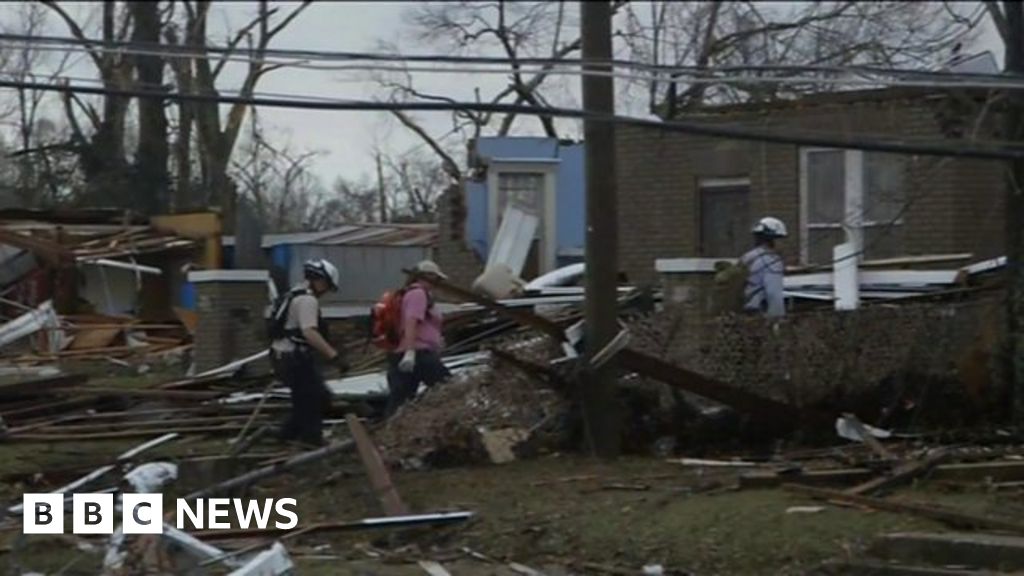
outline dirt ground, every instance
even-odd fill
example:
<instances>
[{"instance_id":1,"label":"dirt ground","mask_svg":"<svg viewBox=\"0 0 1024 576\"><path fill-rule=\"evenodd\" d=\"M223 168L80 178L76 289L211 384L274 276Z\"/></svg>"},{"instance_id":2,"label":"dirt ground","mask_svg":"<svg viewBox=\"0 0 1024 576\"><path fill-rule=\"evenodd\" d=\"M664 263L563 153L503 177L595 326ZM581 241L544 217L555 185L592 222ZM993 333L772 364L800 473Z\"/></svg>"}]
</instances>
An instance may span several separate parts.
<instances>
[{"instance_id":1,"label":"dirt ground","mask_svg":"<svg viewBox=\"0 0 1024 576\"><path fill-rule=\"evenodd\" d=\"M825 560L857 556L859 549L880 533L913 530L943 531L942 525L915 517L830 505L816 513L788 513L790 507L822 504L778 489L738 490L738 468L694 468L653 458L630 457L607 463L571 454L556 454L499 465L480 465L393 472L393 482L412 513L468 511L475 515L469 522L439 528L315 533L285 541L301 575L407 576L427 574L418 561L437 560L453 575L515 575L509 564L517 563L548 574L639 574L645 565L662 564L666 574L733 575L760 574L805 574ZM344 453L254 486L245 497L295 497L299 505L299 528L318 522L352 521L384 515L356 454ZM21 493L49 491L111 461L116 454L140 443L139 439L48 443L0 441L0 504L19 504ZM100 573L105 538L21 536L19 517L0 524L0 573L22 575L33 571L44 574L89 575ZM147 454L148 459L182 462L178 482L166 493L165 510L173 507L172 497L248 470L271 458L299 451L268 440L250 449L248 459L212 469L183 463L198 456L224 455L230 449L224 438L192 437L164 445ZM936 483L920 482L888 497L936 503L969 512L1012 519L1024 513L1020 493L992 493L976 489L952 493ZM268 541L215 542L226 550ZM117 477L107 479L100 488L113 484Z\"/></svg>"},{"instance_id":2,"label":"dirt ground","mask_svg":"<svg viewBox=\"0 0 1024 576\"><path fill-rule=\"evenodd\" d=\"M719 574L803 574L824 560L849 556L879 532L911 530L942 530L941 525L907 516L828 506L822 512L807 514L787 513L787 508L817 504L781 490L735 490L736 470L690 468L658 460L629 458L607 463L575 456L556 455L534 460L495 465L396 473L393 479L403 499L415 513L468 510L476 516L462 525L400 531L326 533L303 537L287 544L298 563L298 574L402 575L427 573L415 562L434 558L453 574L509 574L508 563L519 563L549 574L598 574L614 568L638 575L645 564L661 564L668 573ZM298 498L300 527L312 522L350 520L382 515L357 458L349 453L253 488L249 497L290 496ZM16 575L33 569L42 573L93 574L99 569L103 541L69 537L24 536L9 530L3 533L0 564ZM72 459L79 462L121 449L120 442L97 442L76 446L76 454L29 445L0 446L4 472L43 470ZM936 501L965 510L1009 515L1020 514L1022 506L1013 497L981 493L948 494L926 484L902 491L898 497ZM172 447L155 457L178 457L215 448L217 443ZM26 486L12 483L1 486L7 500L13 502ZM493 563L469 556L467 550L488 557Z\"/></svg>"}]
</instances>

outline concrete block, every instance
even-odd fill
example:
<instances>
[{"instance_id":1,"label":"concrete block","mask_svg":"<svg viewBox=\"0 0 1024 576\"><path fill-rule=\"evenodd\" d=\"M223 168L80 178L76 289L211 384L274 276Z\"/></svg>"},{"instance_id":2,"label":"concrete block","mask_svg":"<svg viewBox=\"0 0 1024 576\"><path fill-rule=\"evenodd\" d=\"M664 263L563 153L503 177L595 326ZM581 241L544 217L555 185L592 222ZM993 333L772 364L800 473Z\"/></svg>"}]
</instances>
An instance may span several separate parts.
<instances>
[{"instance_id":1,"label":"concrete block","mask_svg":"<svg viewBox=\"0 0 1024 576\"><path fill-rule=\"evenodd\" d=\"M879 537L872 545L869 552L880 559L900 562L906 564L926 564L932 566L954 566L1002 571L1024 570L1024 537L1007 536L971 533L894 533Z\"/></svg>"}]
</instances>

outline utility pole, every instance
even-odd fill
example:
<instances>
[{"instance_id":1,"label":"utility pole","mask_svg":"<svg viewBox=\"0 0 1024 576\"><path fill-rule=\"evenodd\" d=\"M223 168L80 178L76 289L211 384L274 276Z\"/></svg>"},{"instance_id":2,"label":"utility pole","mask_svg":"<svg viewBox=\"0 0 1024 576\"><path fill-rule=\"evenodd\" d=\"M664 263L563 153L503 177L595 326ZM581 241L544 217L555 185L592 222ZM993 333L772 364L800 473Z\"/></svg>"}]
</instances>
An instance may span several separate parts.
<instances>
[{"instance_id":1,"label":"utility pole","mask_svg":"<svg viewBox=\"0 0 1024 576\"><path fill-rule=\"evenodd\" d=\"M587 362L613 339L618 330L617 300L618 246L614 126L610 119L614 112L614 91L611 61L612 56L611 3L607 0L580 0L583 70L606 72L609 76L582 76L583 107L586 112L606 116L602 119L585 118L584 125L586 195L585 298L585 357ZM592 453L604 457L618 456L621 446L620 422L616 394L616 375L613 360L597 368L586 368L580 383L587 442Z\"/></svg>"},{"instance_id":2,"label":"utility pole","mask_svg":"<svg viewBox=\"0 0 1024 576\"><path fill-rule=\"evenodd\" d=\"M382 161L380 152L378 149L375 155L378 186L379 218L381 223L387 223L387 209L385 187L383 175Z\"/></svg>"},{"instance_id":3,"label":"utility pole","mask_svg":"<svg viewBox=\"0 0 1024 576\"><path fill-rule=\"evenodd\" d=\"M1013 404L1013 412L1016 422L1024 421L1024 228L1024 196L1021 191L1024 184L1024 161L1015 158L1009 162L1006 202L1006 226L1008 285L1008 348ZM1005 72L1011 75L1024 76L1024 7L1018 1L1004 1L1007 28L1005 42ZM1007 128L1008 141L1017 143L1024 142L1024 95L1019 91L1012 91Z\"/></svg>"}]
</instances>

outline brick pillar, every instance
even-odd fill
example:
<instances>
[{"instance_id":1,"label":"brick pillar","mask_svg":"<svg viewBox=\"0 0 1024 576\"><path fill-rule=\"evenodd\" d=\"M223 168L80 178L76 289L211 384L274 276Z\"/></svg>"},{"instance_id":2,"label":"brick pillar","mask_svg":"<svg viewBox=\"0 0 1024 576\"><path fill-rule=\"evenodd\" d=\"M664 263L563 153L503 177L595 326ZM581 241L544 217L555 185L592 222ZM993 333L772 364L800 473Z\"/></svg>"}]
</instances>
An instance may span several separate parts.
<instances>
[{"instance_id":1,"label":"brick pillar","mask_svg":"<svg viewBox=\"0 0 1024 576\"><path fill-rule=\"evenodd\" d=\"M264 315L269 304L268 285L269 273L264 270L208 270L189 273L189 280L195 284L197 292L197 310L199 317L193 349L196 373L201 372L244 358L267 348L269 344L265 326ZM269 362L262 361L251 366L254 371L269 370Z\"/></svg>"},{"instance_id":2,"label":"brick pillar","mask_svg":"<svg viewBox=\"0 0 1024 576\"><path fill-rule=\"evenodd\" d=\"M462 186L451 186L442 195L439 202L439 234L433 257L453 283L468 288L483 270L483 263L478 255L469 246L465 237L466 203Z\"/></svg>"}]
</instances>

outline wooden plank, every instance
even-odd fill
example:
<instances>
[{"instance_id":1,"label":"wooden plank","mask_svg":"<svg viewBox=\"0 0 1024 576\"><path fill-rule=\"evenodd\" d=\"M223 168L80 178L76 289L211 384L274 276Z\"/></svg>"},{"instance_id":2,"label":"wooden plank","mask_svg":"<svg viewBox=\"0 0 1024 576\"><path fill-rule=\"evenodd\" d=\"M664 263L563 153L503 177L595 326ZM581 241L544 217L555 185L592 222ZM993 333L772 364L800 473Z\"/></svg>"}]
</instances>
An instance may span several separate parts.
<instances>
[{"instance_id":1,"label":"wooden plank","mask_svg":"<svg viewBox=\"0 0 1024 576\"><path fill-rule=\"evenodd\" d=\"M51 390L53 394L65 396L113 396L168 399L193 400L204 400L219 397L225 395L219 392L172 390L149 389L115 388L84 386L80 388L55 388Z\"/></svg>"},{"instance_id":2,"label":"wooden plank","mask_svg":"<svg viewBox=\"0 0 1024 576\"><path fill-rule=\"evenodd\" d=\"M83 384L88 380L88 376L83 374L63 374L58 376L37 378L25 380L11 384L0 385L0 398L5 398L27 396L41 396L53 389Z\"/></svg>"},{"instance_id":3,"label":"wooden plank","mask_svg":"<svg viewBox=\"0 0 1024 576\"><path fill-rule=\"evenodd\" d=\"M191 434L225 432L230 432L240 429L241 425L226 425L224 426L200 426L175 429L167 429L156 431L152 429L140 430L129 430L109 432L67 434L25 434L6 437L6 441L42 442L53 442L87 440L109 440L144 437L151 437L157 432L161 432L181 434Z\"/></svg>"},{"instance_id":4,"label":"wooden plank","mask_svg":"<svg viewBox=\"0 0 1024 576\"><path fill-rule=\"evenodd\" d=\"M292 468L320 460L330 455L347 451L354 447L355 443L351 439L333 443L327 446L291 457L286 460L259 468L242 475L192 493L184 497L187 500L209 496L231 490L238 487L247 486L257 481L284 473Z\"/></svg>"},{"instance_id":5,"label":"wooden plank","mask_svg":"<svg viewBox=\"0 0 1024 576\"><path fill-rule=\"evenodd\" d=\"M957 528L1007 531L1024 535L1024 524L1003 520L967 514L941 507L933 503L911 503L846 493L841 491L791 484L787 484L783 487L789 491L807 496L819 500L830 501L867 507L878 510L900 514L908 514L930 519Z\"/></svg>"},{"instance_id":6,"label":"wooden plank","mask_svg":"<svg viewBox=\"0 0 1024 576\"><path fill-rule=\"evenodd\" d=\"M73 340L67 350L90 350L109 348L118 335L123 331L124 327L108 328L99 328L79 326Z\"/></svg>"},{"instance_id":7,"label":"wooden plank","mask_svg":"<svg viewBox=\"0 0 1024 576\"><path fill-rule=\"evenodd\" d=\"M164 428L174 426L187 426L236 423L246 420L249 416L236 414L237 415L226 415L162 420L158 419L97 423L87 424L51 425L44 433L94 432L113 431L123 429L129 429L134 430L148 428Z\"/></svg>"},{"instance_id":8,"label":"wooden plank","mask_svg":"<svg viewBox=\"0 0 1024 576\"><path fill-rule=\"evenodd\" d=\"M904 463L894 469L891 474L885 475L866 482L847 490L847 494L868 494L893 487L922 475L947 458L948 454L945 450L940 450L926 458Z\"/></svg>"},{"instance_id":9,"label":"wooden plank","mask_svg":"<svg viewBox=\"0 0 1024 576\"><path fill-rule=\"evenodd\" d=\"M389 516L403 516L409 514L409 510L400 497L392 481L382 458L364 426L354 414L346 414L346 420L359 454L372 486L380 502L385 513Z\"/></svg>"},{"instance_id":10,"label":"wooden plank","mask_svg":"<svg viewBox=\"0 0 1024 576\"><path fill-rule=\"evenodd\" d=\"M712 379L693 371L671 364L653 356L628 348L621 351L617 356L618 362L623 368L660 381L675 387L730 406L737 410L751 415L767 424L788 428L795 426L800 419L800 412L791 406L762 397Z\"/></svg>"},{"instance_id":11,"label":"wooden plank","mask_svg":"<svg viewBox=\"0 0 1024 576\"><path fill-rule=\"evenodd\" d=\"M24 419L32 416L49 414L49 413L94 405L96 401L94 398L80 398L60 401L51 401L36 403L32 405L4 411L0 413L3 418L8 421Z\"/></svg>"},{"instance_id":12,"label":"wooden plank","mask_svg":"<svg viewBox=\"0 0 1024 576\"><path fill-rule=\"evenodd\" d=\"M179 307L173 307L174 314L185 327L190 334L194 335L199 321L199 314L194 311Z\"/></svg>"},{"instance_id":13,"label":"wooden plank","mask_svg":"<svg viewBox=\"0 0 1024 576\"><path fill-rule=\"evenodd\" d=\"M769 471L758 471L740 475L740 486L744 488L771 488L780 486L786 482L804 485L848 484L854 482L865 482L872 479L875 473L867 468L845 468L843 469L818 470L792 474L781 474ZM933 468L927 475L928 479L945 481L1002 482L1019 481L1024 480L1024 461L1000 461L964 464L941 464Z\"/></svg>"}]
</instances>

